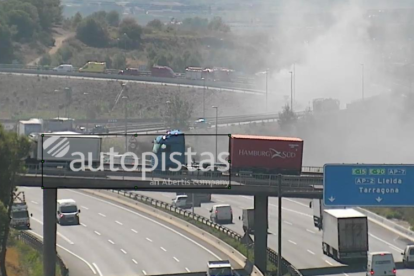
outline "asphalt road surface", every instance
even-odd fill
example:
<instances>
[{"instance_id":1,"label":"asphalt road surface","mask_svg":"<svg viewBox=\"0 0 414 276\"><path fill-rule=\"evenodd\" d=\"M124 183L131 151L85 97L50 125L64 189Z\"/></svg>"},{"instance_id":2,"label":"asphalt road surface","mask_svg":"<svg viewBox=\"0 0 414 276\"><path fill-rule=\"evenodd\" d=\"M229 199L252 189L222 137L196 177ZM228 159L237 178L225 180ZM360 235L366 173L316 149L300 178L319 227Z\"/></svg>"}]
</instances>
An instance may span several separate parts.
<instances>
[{"instance_id":1,"label":"asphalt road surface","mask_svg":"<svg viewBox=\"0 0 414 276\"><path fill-rule=\"evenodd\" d=\"M309 208L309 200L297 199L284 199L282 203L282 237L283 241L282 246L282 256L299 269L343 266L341 264L323 254L322 249L322 234L313 224L313 210ZM388 251L393 253L395 262L401 262L402 258L401 253L407 244L413 243L405 240L394 233L374 223L369 222L369 241L370 251ZM213 195L211 203L204 203L199 207L194 208L196 213L209 218L209 211L214 204L231 204L234 218L233 224L225 224L225 226L239 233L243 233L242 224L238 217L242 215L242 209L253 208L253 197L243 196ZM277 251L278 203L278 198L269 198L269 227L268 246ZM162 201L169 202L175 197L175 193L151 192L139 192L139 193ZM399 269L397 276L410 276L414 275L414 269ZM345 273L346 275L359 276L366 275L361 272L359 273ZM343 273L330 275L345 275Z\"/></svg>"},{"instance_id":2,"label":"asphalt road surface","mask_svg":"<svg viewBox=\"0 0 414 276\"><path fill-rule=\"evenodd\" d=\"M80 276L98 275L102 276L141 275L149 275L165 273L179 273L205 270L207 260L229 259L225 255L189 234L181 231L173 226L124 206L74 190L58 190L58 199L70 198L75 200L81 210L80 219L81 225L73 226L57 226L57 250L69 267L71 275ZM43 232L42 192L41 188L23 188L19 190L25 191L30 213L34 214L31 220L32 232L40 238Z\"/></svg>"}]
</instances>

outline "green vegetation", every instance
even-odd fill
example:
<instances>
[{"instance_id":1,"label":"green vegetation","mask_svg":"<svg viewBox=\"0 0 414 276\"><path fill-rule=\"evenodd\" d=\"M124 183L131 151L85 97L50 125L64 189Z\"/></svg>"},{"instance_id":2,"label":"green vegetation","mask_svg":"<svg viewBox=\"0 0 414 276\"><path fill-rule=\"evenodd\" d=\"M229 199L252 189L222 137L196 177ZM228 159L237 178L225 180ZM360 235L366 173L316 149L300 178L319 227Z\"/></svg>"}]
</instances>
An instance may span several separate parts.
<instances>
[{"instance_id":1,"label":"green vegetation","mask_svg":"<svg viewBox=\"0 0 414 276\"><path fill-rule=\"evenodd\" d=\"M8 267L10 271L8 271L10 276L43 276L43 258L41 252L24 243L23 241L18 239L18 231L12 230L10 233L10 237L8 243L8 249L15 254L12 255L14 264L10 263ZM56 276L62 276L60 269L58 265L56 265ZM15 270L19 270L15 272L19 273L14 275ZM19 260L15 260L16 256Z\"/></svg>"},{"instance_id":2,"label":"green vegetation","mask_svg":"<svg viewBox=\"0 0 414 276\"><path fill-rule=\"evenodd\" d=\"M26 137L19 137L16 133L6 132L0 123L0 204L0 267L1 275L7 276L5 265L5 261L7 248L7 243L10 230L9 226L10 224L10 219L11 208L13 201L13 193L16 189L15 182L18 176L17 174L24 171L24 165L22 159L28 155L30 144Z\"/></svg>"},{"instance_id":3,"label":"green vegetation","mask_svg":"<svg viewBox=\"0 0 414 276\"><path fill-rule=\"evenodd\" d=\"M137 67L143 65L148 68L154 65L169 66L176 72L183 72L187 66L220 67L231 68L240 71L257 72L269 61L264 54L269 51L261 39L257 37L251 39L232 34L229 26L225 24L220 17L215 17L210 20L197 17L185 19L181 22L174 22L166 24L157 19L151 21L145 26L141 26L132 18L125 18L121 20L121 16L115 11L108 12L100 11L83 18L79 13L62 23L65 28L76 32L76 37L68 40L52 57L46 54L40 63L44 65L56 66L62 63L69 63L77 67L81 67L88 61L106 61L108 69L123 69L127 67ZM240 62L241 55L244 60Z\"/></svg>"},{"instance_id":4,"label":"green vegetation","mask_svg":"<svg viewBox=\"0 0 414 276\"><path fill-rule=\"evenodd\" d=\"M50 46L54 45L54 41L52 37L52 27L61 21L61 9L59 0L44 0L40 1L30 0L13 0L9 1L0 1L0 63L10 63L14 60L21 60L22 57L17 54L15 50L19 51L23 45L27 45L34 49L42 50L44 46Z\"/></svg>"},{"instance_id":5,"label":"green vegetation","mask_svg":"<svg viewBox=\"0 0 414 276\"><path fill-rule=\"evenodd\" d=\"M254 252L253 248L249 248L244 244L234 239L222 232L216 229L212 228L207 225L200 222L196 220L192 217L188 217L169 210L163 208L158 206L153 205L148 202L142 202L155 208L186 221L203 230L213 235L231 246L248 258L250 262L254 262ZM267 262L267 269L269 275L273 274L277 271L277 267L269 262ZM284 276L291 276L287 272Z\"/></svg>"},{"instance_id":6,"label":"green vegetation","mask_svg":"<svg viewBox=\"0 0 414 276\"><path fill-rule=\"evenodd\" d=\"M414 208L365 208L380 215L388 219L393 219L400 220L408 222L411 226L411 230L413 230L414 232Z\"/></svg>"}]
</instances>

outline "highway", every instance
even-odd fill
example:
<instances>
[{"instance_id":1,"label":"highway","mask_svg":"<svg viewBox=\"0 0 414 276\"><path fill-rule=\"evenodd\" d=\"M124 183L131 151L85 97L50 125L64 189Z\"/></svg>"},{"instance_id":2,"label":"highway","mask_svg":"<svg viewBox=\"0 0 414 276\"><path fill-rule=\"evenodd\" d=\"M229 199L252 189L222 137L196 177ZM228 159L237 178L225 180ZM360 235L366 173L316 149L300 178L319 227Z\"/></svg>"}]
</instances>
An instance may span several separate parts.
<instances>
[{"instance_id":1,"label":"highway","mask_svg":"<svg viewBox=\"0 0 414 276\"><path fill-rule=\"evenodd\" d=\"M313 268L335 266L341 266L341 264L326 256L322 253L321 238L321 233L313 224L313 211L309 207L309 200L297 199L284 199L282 203L282 221L283 219L282 234L283 241L282 248L282 255L298 269ZM389 251L393 253L395 262L401 262L401 253L405 247L405 245L410 243L397 235L378 225L370 222L369 225L369 235L370 251ZM243 233L242 226L242 222L238 220L242 213L242 209L249 208L253 208L253 197L247 196L212 195L212 203L204 203L199 207L195 207L195 212L200 215L207 217L210 215L209 210L215 204L229 203L233 209L234 220L233 224L226 224L225 226L239 233ZM278 198L269 198L269 227L268 246L277 251L278 203ZM137 192L165 202L171 202L176 193L154 192ZM399 269L397 276L410 276L414 275L414 271ZM348 273L349 276L360 276L365 275L365 273ZM341 273L336 275L345 275Z\"/></svg>"},{"instance_id":2,"label":"highway","mask_svg":"<svg viewBox=\"0 0 414 276\"><path fill-rule=\"evenodd\" d=\"M78 207L81 211L80 217L81 225L73 226L63 226L57 225L57 248L58 252L69 267L71 275L82 276L96 275L103 276L151 275L165 273L203 271L208 260L227 259L222 253L187 233L182 233L175 227L131 209L78 191L60 189L58 193L58 198L72 198L78 203ZM38 188L21 188L25 193L29 208L29 212L33 214L31 221L32 232L36 237L41 237L43 232L42 225L43 218L42 211L42 190Z\"/></svg>"}]
</instances>

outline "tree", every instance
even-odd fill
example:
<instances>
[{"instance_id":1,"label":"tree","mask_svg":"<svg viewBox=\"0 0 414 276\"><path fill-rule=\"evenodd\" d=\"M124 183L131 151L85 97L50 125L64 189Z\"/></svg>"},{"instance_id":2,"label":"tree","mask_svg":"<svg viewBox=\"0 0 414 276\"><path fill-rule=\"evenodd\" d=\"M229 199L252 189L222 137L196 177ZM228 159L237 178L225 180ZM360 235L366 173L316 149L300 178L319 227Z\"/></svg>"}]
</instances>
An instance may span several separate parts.
<instances>
[{"instance_id":1,"label":"tree","mask_svg":"<svg viewBox=\"0 0 414 276\"><path fill-rule=\"evenodd\" d=\"M119 25L120 21L120 16L118 12L116 11L112 11L108 13L106 18L109 25L115 27L117 27Z\"/></svg>"},{"instance_id":2,"label":"tree","mask_svg":"<svg viewBox=\"0 0 414 276\"><path fill-rule=\"evenodd\" d=\"M126 60L125 55L121 54L122 53L117 53L114 57L112 63L112 67L115 69L125 69L126 67Z\"/></svg>"},{"instance_id":3,"label":"tree","mask_svg":"<svg viewBox=\"0 0 414 276\"><path fill-rule=\"evenodd\" d=\"M168 110L167 111L167 115L165 121L168 127L172 129L178 129L185 130L189 128L189 119L191 118L193 111L193 105L190 103L181 99L178 95L174 95L167 105Z\"/></svg>"},{"instance_id":4,"label":"tree","mask_svg":"<svg viewBox=\"0 0 414 276\"><path fill-rule=\"evenodd\" d=\"M128 38L136 42L140 42L142 33L142 29L138 24L135 19L131 18L126 18L124 19L123 19L119 26L119 34L121 37L124 33L125 34L129 37Z\"/></svg>"},{"instance_id":5,"label":"tree","mask_svg":"<svg viewBox=\"0 0 414 276\"><path fill-rule=\"evenodd\" d=\"M73 18L72 21L72 26L73 28L77 28L77 27L80 23L82 20L83 19L81 14L78 11Z\"/></svg>"},{"instance_id":6,"label":"tree","mask_svg":"<svg viewBox=\"0 0 414 276\"><path fill-rule=\"evenodd\" d=\"M88 17L83 20L82 21L77 28L77 35L76 33L77 38L86 44L93 47L104 47L108 44L109 40L109 35L106 27L95 18Z\"/></svg>"},{"instance_id":7,"label":"tree","mask_svg":"<svg viewBox=\"0 0 414 276\"><path fill-rule=\"evenodd\" d=\"M13 200L13 193L16 189L16 181L18 178L18 174L24 172L24 158L28 156L30 147L30 143L26 137L17 135L17 133L5 131L2 125L0 125L0 201L7 210L7 218L10 217ZM3 276L7 276L7 272L5 268L5 260L7 248L7 241L9 233L10 220L8 219L6 221L2 220L1 227L2 225L0 241L1 243L0 260L0 268Z\"/></svg>"},{"instance_id":8,"label":"tree","mask_svg":"<svg viewBox=\"0 0 414 276\"><path fill-rule=\"evenodd\" d=\"M0 22L0 63L10 63L13 59L13 50L12 39L11 34L8 27Z\"/></svg>"},{"instance_id":9,"label":"tree","mask_svg":"<svg viewBox=\"0 0 414 276\"><path fill-rule=\"evenodd\" d=\"M155 19L147 23L147 27L158 30L162 30L163 26L163 24L159 19Z\"/></svg>"},{"instance_id":10,"label":"tree","mask_svg":"<svg viewBox=\"0 0 414 276\"><path fill-rule=\"evenodd\" d=\"M294 126L298 119L296 114L291 110L289 105L285 105L282 112L279 112L279 118L278 122L279 124L282 129L289 129Z\"/></svg>"},{"instance_id":11,"label":"tree","mask_svg":"<svg viewBox=\"0 0 414 276\"><path fill-rule=\"evenodd\" d=\"M230 32L230 27L226 24L223 21L221 17L215 17L209 22L208 27L209 30L221 32L226 33Z\"/></svg>"}]
</instances>

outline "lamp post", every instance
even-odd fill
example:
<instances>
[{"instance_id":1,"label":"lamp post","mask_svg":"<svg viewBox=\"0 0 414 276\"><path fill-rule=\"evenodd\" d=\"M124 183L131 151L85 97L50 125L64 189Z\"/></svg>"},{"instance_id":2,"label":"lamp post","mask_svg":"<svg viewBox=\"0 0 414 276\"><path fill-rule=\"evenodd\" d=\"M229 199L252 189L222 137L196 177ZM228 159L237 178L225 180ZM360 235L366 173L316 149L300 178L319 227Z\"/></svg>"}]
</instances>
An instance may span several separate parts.
<instances>
[{"instance_id":1,"label":"lamp post","mask_svg":"<svg viewBox=\"0 0 414 276\"><path fill-rule=\"evenodd\" d=\"M218 106L212 106L216 111L215 129L216 136L215 139L215 158L217 164L217 153L218 149L217 151L218 143L217 145L218 133Z\"/></svg>"},{"instance_id":2,"label":"lamp post","mask_svg":"<svg viewBox=\"0 0 414 276\"><path fill-rule=\"evenodd\" d=\"M205 118L205 92L206 90L205 79L203 76L202 80L203 78L203 118Z\"/></svg>"},{"instance_id":3,"label":"lamp post","mask_svg":"<svg viewBox=\"0 0 414 276\"><path fill-rule=\"evenodd\" d=\"M362 100L364 100L364 64L361 64L361 75L362 81L361 79L362 91Z\"/></svg>"},{"instance_id":4,"label":"lamp post","mask_svg":"<svg viewBox=\"0 0 414 276\"><path fill-rule=\"evenodd\" d=\"M268 69L266 69L266 87L265 85L266 91L266 104L265 111L267 114L268 110Z\"/></svg>"},{"instance_id":5,"label":"lamp post","mask_svg":"<svg viewBox=\"0 0 414 276\"><path fill-rule=\"evenodd\" d=\"M291 110L293 113L293 73L292 71L288 72L291 74Z\"/></svg>"},{"instance_id":6,"label":"lamp post","mask_svg":"<svg viewBox=\"0 0 414 276\"><path fill-rule=\"evenodd\" d=\"M127 101L128 97L127 96L123 96L122 98L124 101L125 118L125 154L128 150L128 138L127 133L128 133L127 116Z\"/></svg>"},{"instance_id":7,"label":"lamp post","mask_svg":"<svg viewBox=\"0 0 414 276\"><path fill-rule=\"evenodd\" d=\"M60 104L58 103L58 119L60 118ZM58 89L54 90L55 93L59 93L60 91L61 90L56 90ZM58 102L61 102L60 101L60 97L59 100Z\"/></svg>"},{"instance_id":8,"label":"lamp post","mask_svg":"<svg viewBox=\"0 0 414 276\"><path fill-rule=\"evenodd\" d=\"M87 121L86 124L86 128L85 132L88 133L89 133L89 120L87 112L86 115L85 113ZM88 98L88 94L87 92L83 92L83 95L87 96L85 97ZM86 102L89 104L89 103L88 99Z\"/></svg>"}]
</instances>

